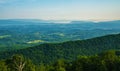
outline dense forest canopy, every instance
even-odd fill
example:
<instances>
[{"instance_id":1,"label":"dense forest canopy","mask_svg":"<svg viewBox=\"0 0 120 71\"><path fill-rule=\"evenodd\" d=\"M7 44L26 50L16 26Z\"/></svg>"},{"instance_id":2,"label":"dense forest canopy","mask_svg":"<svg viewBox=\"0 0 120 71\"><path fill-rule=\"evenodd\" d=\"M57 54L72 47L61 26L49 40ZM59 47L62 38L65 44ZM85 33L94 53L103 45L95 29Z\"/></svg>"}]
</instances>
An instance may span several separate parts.
<instances>
[{"instance_id":1,"label":"dense forest canopy","mask_svg":"<svg viewBox=\"0 0 120 71\"><path fill-rule=\"evenodd\" d=\"M120 51L108 50L110 51L106 51L97 55L87 56L78 56L78 58L76 60L72 61L67 61L63 59L56 60L54 63L50 64L38 63L39 65L34 64L31 60L21 55L14 55L11 57L7 59L1 60L0 61L0 71L119 71L120 69L120 56L116 53L120 53Z\"/></svg>"},{"instance_id":2,"label":"dense forest canopy","mask_svg":"<svg viewBox=\"0 0 120 71\"><path fill-rule=\"evenodd\" d=\"M46 63L51 63L55 61L56 60L61 59L65 59L69 61L74 60L76 59L78 55L94 55L102 52L108 50L120 50L120 34L116 34L118 35L111 35L100 37L95 38L91 39L84 40L72 41L65 42L61 43L50 43L42 44L38 46L30 47L25 49L10 51L0 52L0 59L4 59L10 57L15 54L21 54L30 59L35 63L36 63L36 64L41 62Z\"/></svg>"}]
</instances>

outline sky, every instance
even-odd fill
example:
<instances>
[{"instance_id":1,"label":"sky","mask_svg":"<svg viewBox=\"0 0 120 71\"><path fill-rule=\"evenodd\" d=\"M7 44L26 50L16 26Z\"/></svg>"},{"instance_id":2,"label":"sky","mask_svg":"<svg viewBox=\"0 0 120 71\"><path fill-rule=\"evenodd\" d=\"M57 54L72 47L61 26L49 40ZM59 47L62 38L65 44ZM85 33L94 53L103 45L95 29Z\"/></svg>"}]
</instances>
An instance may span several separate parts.
<instances>
[{"instance_id":1,"label":"sky","mask_svg":"<svg viewBox=\"0 0 120 71\"><path fill-rule=\"evenodd\" d=\"M36 19L53 20L92 20L96 21L109 20L120 20L120 0L0 0L0 19Z\"/></svg>"}]
</instances>

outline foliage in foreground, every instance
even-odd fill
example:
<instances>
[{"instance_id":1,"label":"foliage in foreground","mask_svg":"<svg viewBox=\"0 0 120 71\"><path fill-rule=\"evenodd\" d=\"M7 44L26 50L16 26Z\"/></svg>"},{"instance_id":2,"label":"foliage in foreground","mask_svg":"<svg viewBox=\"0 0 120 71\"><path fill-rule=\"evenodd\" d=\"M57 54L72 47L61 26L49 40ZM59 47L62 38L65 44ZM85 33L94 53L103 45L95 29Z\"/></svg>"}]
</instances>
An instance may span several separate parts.
<instances>
[{"instance_id":1,"label":"foliage in foreground","mask_svg":"<svg viewBox=\"0 0 120 71\"><path fill-rule=\"evenodd\" d=\"M15 55L8 59L2 60L0 60L0 71L120 71L120 56L118 54L120 53L112 50L110 51L104 52L98 55L90 56L78 56L78 57L75 61L69 62L65 60L61 59L60 59L52 64L46 65L42 63L39 63L39 65L32 64L34 63L29 59L28 59L21 55Z\"/></svg>"}]
</instances>

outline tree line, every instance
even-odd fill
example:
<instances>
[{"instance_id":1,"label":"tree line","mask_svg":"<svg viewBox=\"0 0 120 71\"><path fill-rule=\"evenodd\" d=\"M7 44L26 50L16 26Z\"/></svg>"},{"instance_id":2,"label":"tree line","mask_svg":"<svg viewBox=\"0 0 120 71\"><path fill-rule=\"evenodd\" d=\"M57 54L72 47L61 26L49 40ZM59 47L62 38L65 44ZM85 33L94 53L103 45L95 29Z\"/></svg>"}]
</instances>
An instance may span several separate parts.
<instances>
[{"instance_id":1,"label":"tree line","mask_svg":"<svg viewBox=\"0 0 120 71\"><path fill-rule=\"evenodd\" d=\"M7 59L0 60L0 71L120 71L120 55L119 57L120 52L118 51L111 50L109 51L108 51L98 54L90 56L81 56L81 55L77 57L77 59L72 61L68 61L63 59L60 59L56 61L53 61L55 62L50 64L38 63L37 65L33 63L30 59L27 58L22 55L17 54Z\"/></svg>"}]
</instances>

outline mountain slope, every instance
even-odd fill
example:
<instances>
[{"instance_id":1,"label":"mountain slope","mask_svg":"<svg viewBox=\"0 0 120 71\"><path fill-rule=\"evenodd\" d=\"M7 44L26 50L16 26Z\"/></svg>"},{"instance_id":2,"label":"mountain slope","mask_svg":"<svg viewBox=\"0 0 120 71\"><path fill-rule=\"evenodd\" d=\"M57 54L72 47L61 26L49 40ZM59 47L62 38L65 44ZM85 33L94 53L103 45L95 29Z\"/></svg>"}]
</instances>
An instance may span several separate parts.
<instances>
[{"instance_id":1,"label":"mountain slope","mask_svg":"<svg viewBox=\"0 0 120 71\"><path fill-rule=\"evenodd\" d=\"M99 53L103 51L112 49L117 50L119 50L120 48L120 34L116 35L111 35L95 38L86 40L78 41L80 40L76 41L71 41L60 43L56 43L52 44L50 43L46 44L42 44L38 46L28 48L19 50L12 51L6 52L2 52L0 53L0 57L1 59L9 57L13 55L14 54L22 54L27 57L31 59L36 63L39 62L39 63L42 62L46 63L53 62L58 59L63 58L68 60L72 60L77 59L75 58L79 55L93 55L97 53Z\"/></svg>"}]
</instances>

